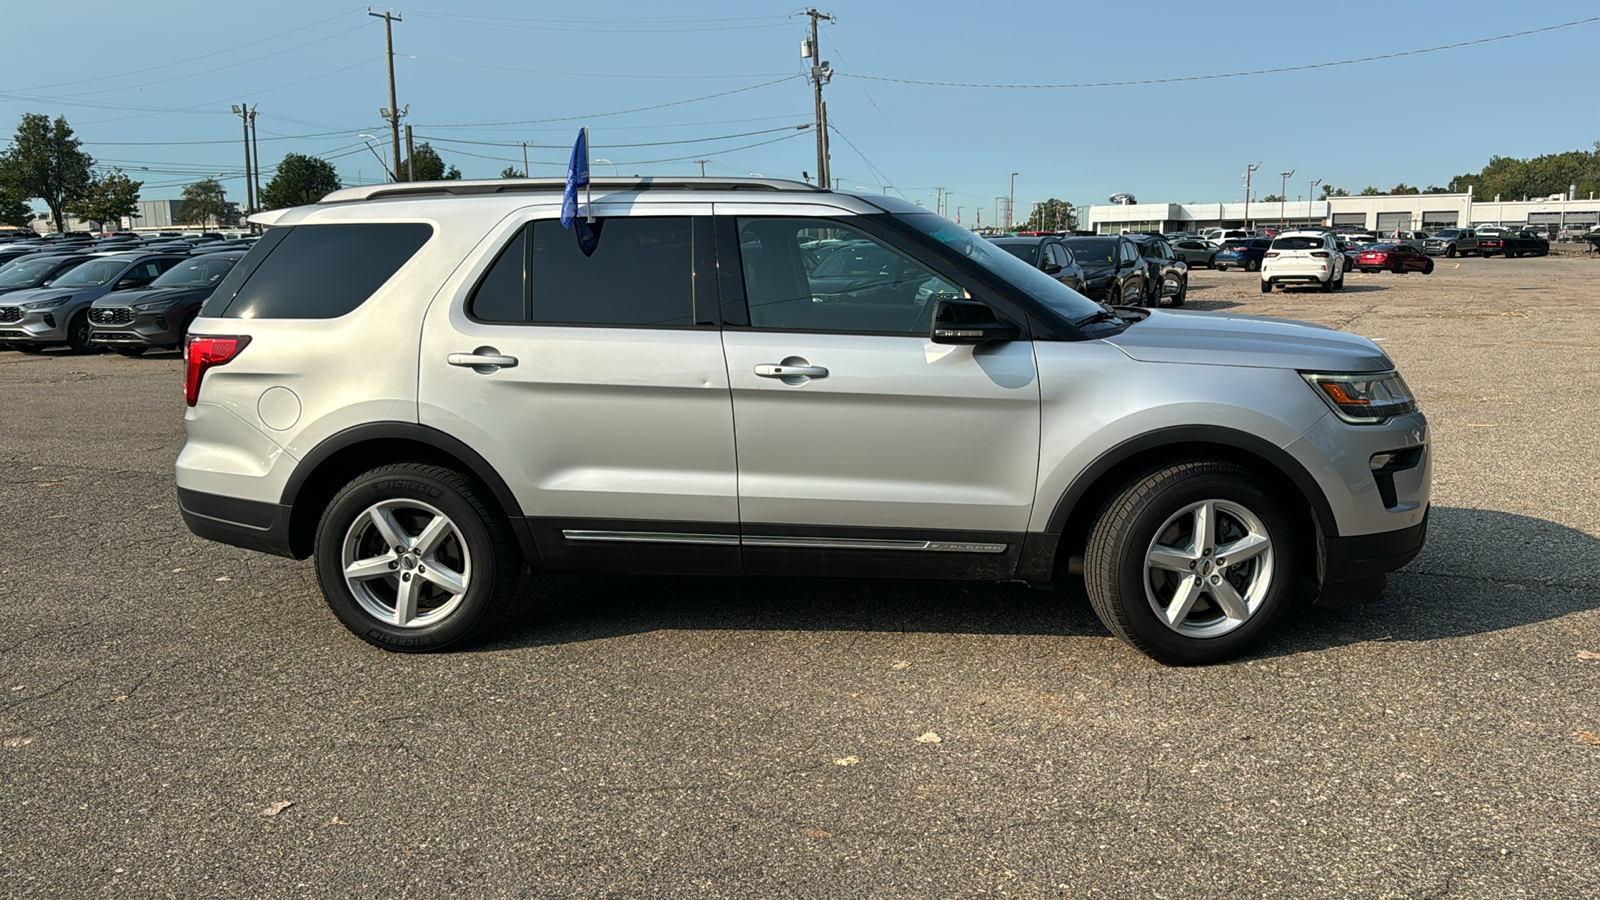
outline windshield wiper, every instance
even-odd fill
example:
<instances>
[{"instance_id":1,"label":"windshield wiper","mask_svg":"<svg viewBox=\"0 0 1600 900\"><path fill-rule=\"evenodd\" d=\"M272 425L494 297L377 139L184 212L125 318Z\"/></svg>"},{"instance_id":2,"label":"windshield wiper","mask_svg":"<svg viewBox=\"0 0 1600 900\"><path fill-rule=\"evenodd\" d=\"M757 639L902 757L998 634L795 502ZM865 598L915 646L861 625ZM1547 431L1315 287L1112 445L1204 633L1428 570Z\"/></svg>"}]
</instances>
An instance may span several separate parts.
<instances>
[{"instance_id":1,"label":"windshield wiper","mask_svg":"<svg viewBox=\"0 0 1600 900\"><path fill-rule=\"evenodd\" d=\"M1119 324L1125 324L1125 320L1109 310L1104 309L1072 323L1076 327L1081 328L1099 322L1115 322Z\"/></svg>"}]
</instances>

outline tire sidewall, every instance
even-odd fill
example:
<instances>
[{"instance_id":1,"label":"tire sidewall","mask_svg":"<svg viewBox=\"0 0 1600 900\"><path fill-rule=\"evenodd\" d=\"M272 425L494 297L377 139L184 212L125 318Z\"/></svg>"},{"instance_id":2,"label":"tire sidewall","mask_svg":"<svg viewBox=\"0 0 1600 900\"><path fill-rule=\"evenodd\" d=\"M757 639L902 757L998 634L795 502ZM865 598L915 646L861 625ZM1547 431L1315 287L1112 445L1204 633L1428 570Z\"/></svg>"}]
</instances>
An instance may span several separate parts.
<instances>
[{"instance_id":1,"label":"tire sidewall","mask_svg":"<svg viewBox=\"0 0 1600 900\"><path fill-rule=\"evenodd\" d=\"M1293 599L1295 546L1287 517L1264 483L1240 468L1220 465L1213 470L1188 477L1152 496L1143 509L1133 514L1113 538L1121 543L1113 588L1117 592L1129 626L1147 653L1159 661L1171 665L1209 664L1234 658L1258 648L1276 627ZM1251 510L1262 520L1273 543L1274 565L1273 582L1257 613L1242 627L1216 638L1197 639L1178 634L1161 622L1150 605L1144 589L1144 555L1159 528L1182 507L1203 500L1228 500Z\"/></svg>"},{"instance_id":2,"label":"tire sidewall","mask_svg":"<svg viewBox=\"0 0 1600 900\"><path fill-rule=\"evenodd\" d=\"M496 546L484 521L472 504L454 487L430 475L378 469L357 478L337 494L325 510L317 529L315 544L316 571L330 609L353 633L370 643L393 651L443 650L471 635L491 606L503 561L496 558ZM444 620L421 628L405 628L382 622L365 611L350 590L343 576L342 550L346 534L357 516L378 502L403 499L418 500L437 508L455 524L472 559L472 581L458 608Z\"/></svg>"}]
</instances>

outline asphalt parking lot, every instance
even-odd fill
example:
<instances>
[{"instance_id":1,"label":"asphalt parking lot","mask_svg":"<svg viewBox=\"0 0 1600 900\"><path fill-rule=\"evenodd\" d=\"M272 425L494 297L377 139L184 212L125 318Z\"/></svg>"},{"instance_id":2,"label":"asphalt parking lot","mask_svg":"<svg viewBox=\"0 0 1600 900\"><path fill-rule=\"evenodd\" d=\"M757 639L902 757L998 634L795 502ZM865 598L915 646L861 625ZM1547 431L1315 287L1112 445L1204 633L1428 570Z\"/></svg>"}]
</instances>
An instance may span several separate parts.
<instances>
[{"instance_id":1,"label":"asphalt parking lot","mask_svg":"<svg viewBox=\"0 0 1600 900\"><path fill-rule=\"evenodd\" d=\"M1429 546L1371 606L1308 610L1260 655L1208 669L1164 669L1109 637L1083 601L1015 586L598 577L537 579L490 644L441 656L391 656L351 637L323 606L310 565L202 542L177 517L171 465L183 440L180 359L0 352L0 471L6 502L0 532L0 893L15 897L852 896L1187 897L1592 897L1600 895L1600 449L1600 258L1442 259L1434 275L1351 275L1343 293L1259 293L1254 274L1194 272L1189 308L1309 319L1383 340L1433 421L1436 477Z\"/></svg>"}]
</instances>

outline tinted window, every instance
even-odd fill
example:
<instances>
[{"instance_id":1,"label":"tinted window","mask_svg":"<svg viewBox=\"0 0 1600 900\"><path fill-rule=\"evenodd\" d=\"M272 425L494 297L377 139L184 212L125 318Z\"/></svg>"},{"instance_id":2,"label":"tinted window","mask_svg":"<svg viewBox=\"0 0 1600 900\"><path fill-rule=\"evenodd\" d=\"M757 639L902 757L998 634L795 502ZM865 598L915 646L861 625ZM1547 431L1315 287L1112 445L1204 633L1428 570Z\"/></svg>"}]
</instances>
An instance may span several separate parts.
<instances>
[{"instance_id":1,"label":"tinted window","mask_svg":"<svg viewBox=\"0 0 1600 900\"><path fill-rule=\"evenodd\" d=\"M1071 242L1070 248L1082 265L1093 266L1110 266L1115 262L1113 255L1115 251L1113 241L1106 239L1087 239Z\"/></svg>"},{"instance_id":2,"label":"tinted window","mask_svg":"<svg viewBox=\"0 0 1600 900\"><path fill-rule=\"evenodd\" d=\"M363 224L303 225L291 227L249 277L223 315L244 318L294 318L315 319L341 317L360 306L416 253L432 234L432 226L418 223L367 223Z\"/></svg>"},{"instance_id":3,"label":"tinted window","mask_svg":"<svg viewBox=\"0 0 1600 900\"><path fill-rule=\"evenodd\" d=\"M213 286L221 282L237 261L237 257L225 256L210 256L187 260L171 268L152 283L153 287L196 287Z\"/></svg>"},{"instance_id":4,"label":"tinted window","mask_svg":"<svg viewBox=\"0 0 1600 900\"><path fill-rule=\"evenodd\" d=\"M1326 248L1323 239L1312 237L1288 237L1277 239L1271 243L1271 249L1278 250L1313 250Z\"/></svg>"},{"instance_id":5,"label":"tinted window","mask_svg":"<svg viewBox=\"0 0 1600 900\"><path fill-rule=\"evenodd\" d=\"M125 260L102 258L87 262L64 275L55 282L54 287L90 287L104 285L122 272L127 265Z\"/></svg>"},{"instance_id":6,"label":"tinted window","mask_svg":"<svg viewBox=\"0 0 1600 900\"><path fill-rule=\"evenodd\" d=\"M525 322L528 318L525 304L527 228L523 227L503 250L474 292L468 303L468 314L477 319L490 322Z\"/></svg>"},{"instance_id":7,"label":"tinted window","mask_svg":"<svg viewBox=\"0 0 1600 900\"><path fill-rule=\"evenodd\" d=\"M0 273L0 287L17 288L34 286L64 263L59 257L42 257L35 259L24 258L4 267L4 271Z\"/></svg>"},{"instance_id":8,"label":"tinted window","mask_svg":"<svg viewBox=\"0 0 1600 900\"><path fill-rule=\"evenodd\" d=\"M1036 262L1038 249L1037 245L1017 243L1000 243L1000 247L1017 258L1032 265Z\"/></svg>"},{"instance_id":9,"label":"tinted window","mask_svg":"<svg viewBox=\"0 0 1600 900\"><path fill-rule=\"evenodd\" d=\"M869 235L834 221L817 219L749 218L739 220L741 255L751 325L758 328L828 332L927 333L931 327L933 306L937 299L963 298L965 293L907 255ZM801 258L801 246L823 235L856 242L830 255L808 274Z\"/></svg>"},{"instance_id":10,"label":"tinted window","mask_svg":"<svg viewBox=\"0 0 1600 900\"><path fill-rule=\"evenodd\" d=\"M693 221L687 217L624 217L598 220L599 240L592 255L585 255L578 242L576 228L563 228L558 220L541 220L533 223L530 255L531 293L529 321L537 323L655 326L693 326Z\"/></svg>"}]
</instances>

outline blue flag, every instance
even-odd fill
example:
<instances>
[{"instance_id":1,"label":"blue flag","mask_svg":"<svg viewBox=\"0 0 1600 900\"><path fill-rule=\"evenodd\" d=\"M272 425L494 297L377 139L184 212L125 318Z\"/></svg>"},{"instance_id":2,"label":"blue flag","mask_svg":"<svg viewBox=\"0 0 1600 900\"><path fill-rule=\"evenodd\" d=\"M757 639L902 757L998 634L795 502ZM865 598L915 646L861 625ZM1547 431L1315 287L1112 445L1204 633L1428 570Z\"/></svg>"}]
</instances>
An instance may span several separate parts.
<instances>
[{"instance_id":1,"label":"blue flag","mask_svg":"<svg viewBox=\"0 0 1600 900\"><path fill-rule=\"evenodd\" d=\"M572 152L567 173L560 219L563 227L571 228L577 216L577 188L589 186L589 162L587 132L586 126L580 130Z\"/></svg>"}]
</instances>

